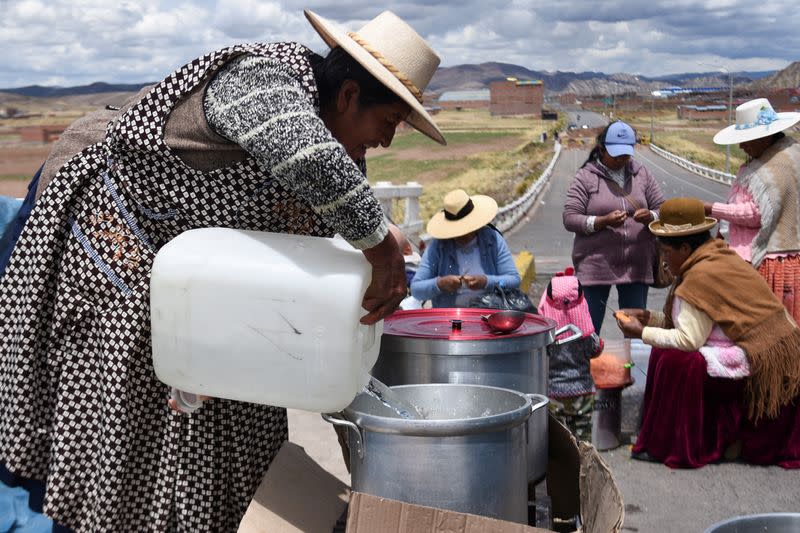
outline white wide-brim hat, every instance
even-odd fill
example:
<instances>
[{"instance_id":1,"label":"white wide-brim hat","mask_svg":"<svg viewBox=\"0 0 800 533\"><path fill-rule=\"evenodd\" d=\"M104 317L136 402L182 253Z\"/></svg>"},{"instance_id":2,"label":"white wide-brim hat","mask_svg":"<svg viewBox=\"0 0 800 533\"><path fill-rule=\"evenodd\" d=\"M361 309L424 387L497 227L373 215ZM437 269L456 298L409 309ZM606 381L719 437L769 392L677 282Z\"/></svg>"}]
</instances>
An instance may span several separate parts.
<instances>
[{"instance_id":1,"label":"white wide-brim hat","mask_svg":"<svg viewBox=\"0 0 800 533\"><path fill-rule=\"evenodd\" d=\"M769 136L789 128L800 121L800 113L794 112L788 112L776 113L767 98L758 98L739 105L736 109L736 124L727 127L718 132L713 138L714 144L727 145L737 144Z\"/></svg>"},{"instance_id":2,"label":"white wide-brim hat","mask_svg":"<svg viewBox=\"0 0 800 533\"><path fill-rule=\"evenodd\" d=\"M491 222L497 214L498 208L497 202L493 198L483 195L477 195L469 196L463 189L456 189L446 194L443 201L444 209L433 216L429 221L426 228L427 233L438 239L447 239L459 237L479 229Z\"/></svg>"},{"instance_id":3,"label":"white wide-brim hat","mask_svg":"<svg viewBox=\"0 0 800 533\"><path fill-rule=\"evenodd\" d=\"M304 14L314 28L328 45L333 48L340 46L371 74L411 107L411 112L405 121L419 131L442 145L447 144L443 135L422 105L422 96L440 62L440 58L410 26L390 11L385 11L370 21L356 32L347 32L331 22L308 10L304 10Z\"/></svg>"}]
</instances>

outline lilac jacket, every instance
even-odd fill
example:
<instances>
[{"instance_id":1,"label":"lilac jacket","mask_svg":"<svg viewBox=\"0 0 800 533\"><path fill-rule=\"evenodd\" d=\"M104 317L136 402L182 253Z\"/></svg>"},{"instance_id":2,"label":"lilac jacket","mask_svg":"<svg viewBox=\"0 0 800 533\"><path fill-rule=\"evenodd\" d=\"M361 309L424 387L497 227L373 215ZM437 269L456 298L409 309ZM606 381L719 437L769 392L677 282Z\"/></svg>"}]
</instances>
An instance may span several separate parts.
<instances>
[{"instance_id":1,"label":"lilac jacket","mask_svg":"<svg viewBox=\"0 0 800 533\"><path fill-rule=\"evenodd\" d=\"M563 225L569 231L575 233L572 256L578 279L585 285L612 285L639 282L653 284L653 264L655 256L655 240L646 226L637 222L632 218L635 208L621 195L609 186L609 180L595 164L591 162L578 171L567 193L563 214ZM656 180L642 164L631 159L626 168L626 179L624 189L641 207L657 211L665 199ZM603 215L618 209L626 211L629 216L623 225L618 227L609 227L588 235L585 228L587 217Z\"/></svg>"}]
</instances>

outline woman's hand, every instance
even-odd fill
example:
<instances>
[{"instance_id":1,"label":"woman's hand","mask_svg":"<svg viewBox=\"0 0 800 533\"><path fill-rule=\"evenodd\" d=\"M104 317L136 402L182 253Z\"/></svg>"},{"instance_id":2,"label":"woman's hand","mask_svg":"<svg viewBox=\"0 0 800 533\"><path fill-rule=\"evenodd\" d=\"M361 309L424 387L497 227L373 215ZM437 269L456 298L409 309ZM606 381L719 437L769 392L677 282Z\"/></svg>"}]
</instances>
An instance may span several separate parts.
<instances>
[{"instance_id":1,"label":"woman's hand","mask_svg":"<svg viewBox=\"0 0 800 533\"><path fill-rule=\"evenodd\" d=\"M460 287L462 278L458 276L454 275L448 275L446 276L441 276L437 278L437 285L440 290L445 293L455 293Z\"/></svg>"},{"instance_id":2,"label":"woman's hand","mask_svg":"<svg viewBox=\"0 0 800 533\"><path fill-rule=\"evenodd\" d=\"M641 324L646 325L649 323L650 317L650 312L648 309L630 308L620 309L621 312L630 317L636 318Z\"/></svg>"},{"instance_id":3,"label":"woman's hand","mask_svg":"<svg viewBox=\"0 0 800 533\"><path fill-rule=\"evenodd\" d=\"M486 286L488 281L486 275L463 275L462 280L463 284L468 288L472 290L477 290L484 289Z\"/></svg>"},{"instance_id":4,"label":"woman's hand","mask_svg":"<svg viewBox=\"0 0 800 533\"><path fill-rule=\"evenodd\" d=\"M706 216L710 216L712 212L713 208L713 204L708 202L703 202L705 214Z\"/></svg>"},{"instance_id":5,"label":"woman's hand","mask_svg":"<svg viewBox=\"0 0 800 533\"><path fill-rule=\"evenodd\" d=\"M618 326L626 338L631 338L640 339L643 331L643 325L635 316L626 315L616 317Z\"/></svg>"},{"instance_id":6,"label":"woman's hand","mask_svg":"<svg viewBox=\"0 0 800 533\"><path fill-rule=\"evenodd\" d=\"M641 208L636 210L633 216L634 220L642 224L648 224L654 220L652 212L648 209L644 208Z\"/></svg>"},{"instance_id":7,"label":"woman's hand","mask_svg":"<svg viewBox=\"0 0 800 533\"><path fill-rule=\"evenodd\" d=\"M595 225L596 229L603 229L607 227L616 227L623 224L627 217L627 212L620 210L616 210L604 215L598 216L595 220Z\"/></svg>"},{"instance_id":8,"label":"woman's hand","mask_svg":"<svg viewBox=\"0 0 800 533\"><path fill-rule=\"evenodd\" d=\"M367 325L374 324L395 311L407 293L407 282L405 274L405 265L403 257L397 242L391 232L387 232L386 236L381 243L371 248L363 250L364 256L372 266L372 280L366 291L362 301L362 307L367 310L368 314L362 317L360 323Z\"/></svg>"}]
</instances>

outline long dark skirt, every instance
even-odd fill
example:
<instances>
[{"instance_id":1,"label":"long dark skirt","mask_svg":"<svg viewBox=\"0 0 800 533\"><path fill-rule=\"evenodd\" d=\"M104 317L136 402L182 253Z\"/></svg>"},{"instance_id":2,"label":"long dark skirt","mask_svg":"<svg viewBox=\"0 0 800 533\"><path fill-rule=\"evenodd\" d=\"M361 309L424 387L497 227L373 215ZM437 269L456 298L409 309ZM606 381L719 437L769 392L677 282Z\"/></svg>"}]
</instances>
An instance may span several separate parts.
<instances>
[{"instance_id":1,"label":"long dark skirt","mask_svg":"<svg viewBox=\"0 0 800 533\"><path fill-rule=\"evenodd\" d=\"M741 458L750 463L766 465L776 464L786 468L800 468L800 411L797 400L783 407L777 418L760 420L757 425L748 420L743 401L744 381L712 377L707 374L705 359L700 353L654 348L650 357L644 400L642 424L633 452L637 453L646 452L652 457L673 468L698 468L721 459L727 447L738 441L742 442Z\"/></svg>"}]
</instances>

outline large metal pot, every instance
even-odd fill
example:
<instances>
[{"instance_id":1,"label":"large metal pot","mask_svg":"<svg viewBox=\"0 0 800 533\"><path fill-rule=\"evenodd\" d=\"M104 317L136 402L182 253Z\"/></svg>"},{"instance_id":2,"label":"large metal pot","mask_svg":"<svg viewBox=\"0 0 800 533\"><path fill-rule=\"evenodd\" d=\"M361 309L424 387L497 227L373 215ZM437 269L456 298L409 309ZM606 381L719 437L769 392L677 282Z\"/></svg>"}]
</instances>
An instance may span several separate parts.
<instances>
[{"instance_id":1,"label":"large metal pot","mask_svg":"<svg viewBox=\"0 0 800 533\"><path fill-rule=\"evenodd\" d=\"M548 398L538 395L527 395L511 390L475 385L425 384L393 387L393 392L425 413L425 419L403 419L393 410L365 395L360 395L343 413L343 419L331 414L322 416L331 423L348 427L352 490L407 502L523 523L527 522L526 424L532 412L546 407Z\"/></svg>"},{"instance_id":2,"label":"large metal pot","mask_svg":"<svg viewBox=\"0 0 800 533\"><path fill-rule=\"evenodd\" d=\"M371 372L374 377L390 386L423 383L453 383L486 385L545 395L547 391L548 367L547 346L552 343L567 343L583 335L576 326L570 325L557 330L555 320L528 313L521 327L511 333L500 335L493 333L481 317L492 310L463 308L439 308L396 312L385 320L379 357ZM547 410L540 410L530 418L528 444L528 481L537 481L543 478L547 467ZM570 330L575 334L555 342L555 337Z\"/></svg>"}]
</instances>

